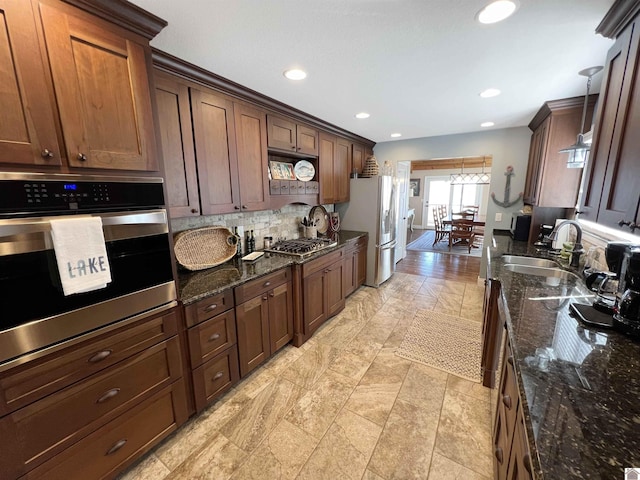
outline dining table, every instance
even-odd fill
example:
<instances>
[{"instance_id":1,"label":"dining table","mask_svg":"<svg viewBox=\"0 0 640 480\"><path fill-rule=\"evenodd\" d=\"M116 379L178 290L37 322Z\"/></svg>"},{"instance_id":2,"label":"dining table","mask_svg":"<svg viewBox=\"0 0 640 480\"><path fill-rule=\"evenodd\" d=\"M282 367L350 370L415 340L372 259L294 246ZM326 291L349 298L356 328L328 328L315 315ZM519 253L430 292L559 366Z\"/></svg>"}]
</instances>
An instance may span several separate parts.
<instances>
[{"instance_id":1,"label":"dining table","mask_svg":"<svg viewBox=\"0 0 640 480\"><path fill-rule=\"evenodd\" d=\"M443 225L451 225L453 220L461 218L463 214L454 212L448 216L442 221ZM472 224L474 228L477 227L485 227L485 219L481 220L480 217L476 217L474 216L472 220ZM455 246L465 245L467 244L465 240L460 240L454 243ZM476 244L472 244L472 248L479 248Z\"/></svg>"}]
</instances>

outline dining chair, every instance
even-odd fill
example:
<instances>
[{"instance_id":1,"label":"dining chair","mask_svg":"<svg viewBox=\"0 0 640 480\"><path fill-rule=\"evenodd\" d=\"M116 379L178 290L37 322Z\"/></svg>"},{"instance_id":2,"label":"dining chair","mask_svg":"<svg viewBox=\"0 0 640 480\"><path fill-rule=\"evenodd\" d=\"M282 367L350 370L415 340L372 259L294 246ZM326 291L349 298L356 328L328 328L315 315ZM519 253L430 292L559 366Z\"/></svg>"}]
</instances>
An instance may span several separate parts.
<instances>
[{"instance_id":1,"label":"dining chair","mask_svg":"<svg viewBox=\"0 0 640 480\"><path fill-rule=\"evenodd\" d=\"M449 226L444 224L443 221L446 215L446 206L442 205L439 205L432 208L434 218L435 230L435 237L432 247L438 242L442 240L450 234ZM441 214L444 210L445 215ZM440 207L444 207L444 209Z\"/></svg>"},{"instance_id":2,"label":"dining chair","mask_svg":"<svg viewBox=\"0 0 640 480\"><path fill-rule=\"evenodd\" d=\"M462 211L471 212L473 212L475 218L478 214L479 210L479 206L475 205L466 205L468 206L463 206L461 207Z\"/></svg>"},{"instance_id":3,"label":"dining chair","mask_svg":"<svg viewBox=\"0 0 640 480\"><path fill-rule=\"evenodd\" d=\"M471 253L471 249L475 238L473 219L463 218L459 218L455 219L452 219L451 228L449 235L449 252L453 246L468 246L468 252Z\"/></svg>"}]
</instances>

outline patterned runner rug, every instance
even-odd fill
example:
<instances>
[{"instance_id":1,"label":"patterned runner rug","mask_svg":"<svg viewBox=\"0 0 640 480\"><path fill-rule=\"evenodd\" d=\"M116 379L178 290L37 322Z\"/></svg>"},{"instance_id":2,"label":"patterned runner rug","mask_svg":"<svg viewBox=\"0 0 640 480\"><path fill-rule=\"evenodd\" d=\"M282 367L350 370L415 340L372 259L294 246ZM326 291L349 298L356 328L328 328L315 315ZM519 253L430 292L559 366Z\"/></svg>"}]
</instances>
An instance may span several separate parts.
<instances>
[{"instance_id":1,"label":"patterned runner rug","mask_svg":"<svg viewBox=\"0 0 640 480\"><path fill-rule=\"evenodd\" d=\"M480 362L481 358L481 322L474 321L430 311L422 310L417 313L400 346L395 352L398 356L427 365L475 382L481 382Z\"/></svg>"}]
</instances>

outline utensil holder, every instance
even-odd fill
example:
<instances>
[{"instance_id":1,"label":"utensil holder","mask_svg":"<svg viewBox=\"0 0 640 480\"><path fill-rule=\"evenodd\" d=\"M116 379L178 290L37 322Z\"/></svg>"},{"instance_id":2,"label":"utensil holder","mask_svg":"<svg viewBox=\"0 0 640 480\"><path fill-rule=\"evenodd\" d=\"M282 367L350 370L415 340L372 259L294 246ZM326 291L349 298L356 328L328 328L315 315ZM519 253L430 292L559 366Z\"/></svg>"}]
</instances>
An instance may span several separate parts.
<instances>
[{"instance_id":1,"label":"utensil holder","mask_svg":"<svg viewBox=\"0 0 640 480\"><path fill-rule=\"evenodd\" d=\"M313 226L305 226L304 229L304 234L305 238L317 238L317 227Z\"/></svg>"}]
</instances>

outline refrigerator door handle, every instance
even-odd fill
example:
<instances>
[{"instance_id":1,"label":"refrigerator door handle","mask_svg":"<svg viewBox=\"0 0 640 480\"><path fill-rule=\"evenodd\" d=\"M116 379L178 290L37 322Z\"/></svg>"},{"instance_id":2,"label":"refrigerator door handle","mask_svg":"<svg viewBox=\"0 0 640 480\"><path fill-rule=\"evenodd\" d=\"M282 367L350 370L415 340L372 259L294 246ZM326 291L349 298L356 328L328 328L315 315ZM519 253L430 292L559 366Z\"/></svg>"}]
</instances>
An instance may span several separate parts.
<instances>
[{"instance_id":1,"label":"refrigerator door handle","mask_svg":"<svg viewBox=\"0 0 640 480\"><path fill-rule=\"evenodd\" d=\"M377 247L381 250L387 250L395 247L397 243L397 241L395 240L391 240L393 241L387 243L383 245L378 245Z\"/></svg>"}]
</instances>

